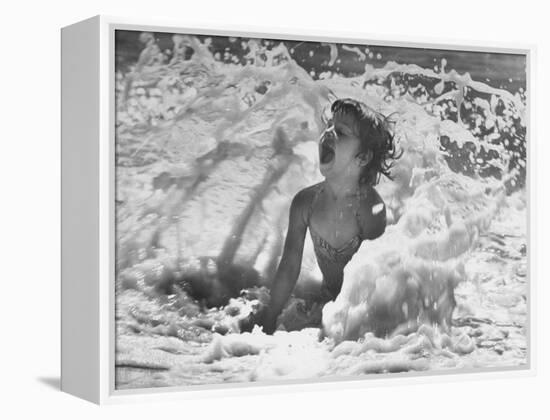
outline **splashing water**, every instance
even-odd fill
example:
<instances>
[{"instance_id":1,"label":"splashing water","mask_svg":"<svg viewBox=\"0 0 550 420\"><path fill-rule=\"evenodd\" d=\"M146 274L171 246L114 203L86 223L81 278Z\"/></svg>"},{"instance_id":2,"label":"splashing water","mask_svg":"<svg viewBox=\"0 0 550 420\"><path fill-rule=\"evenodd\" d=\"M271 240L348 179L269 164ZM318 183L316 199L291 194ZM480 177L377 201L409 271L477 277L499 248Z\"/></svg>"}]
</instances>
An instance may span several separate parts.
<instances>
[{"instance_id":1,"label":"splashing water","mask_svg":"<svg viewBox=\"0 0 550 420\"><path fill-rule=\"evenodd\" d=\"M143 36L144 49L132 71L117 74L116 162L117 166L117 388L346 376L373 373L507 366L526 364L526 292L525 93L512 94L441 67L439 71L389 62L378 70L367 63L361 76L345 77L333 72L315 80L294 61L282 42L266 48L256 40L248 41L247 64L213 56L206 43L190 36L174 36L174 48L170 58L163 55L152 37ZM389 225L384 235L375 241L365 241L346 268L341 294L322 308L311 308L300 298L322 281L311 243L307 236L301 273L295 293L280 321L287 328L267 337L260 329L239 333L250 314L259 311L270 298L266 289L276 270L285 236L290 201L297 191L319 181L317 142L329 104L337 97L353 97L396 120L396 136L404 153L393 170L394 181L382 180L377 189L386 203ZM316 311L322 318L323 328L302 328ZM331 64L338 60L338 48L329 43ZM346 47L364 61L366 55L356 47Z\"/></svg>"}]
</instances>

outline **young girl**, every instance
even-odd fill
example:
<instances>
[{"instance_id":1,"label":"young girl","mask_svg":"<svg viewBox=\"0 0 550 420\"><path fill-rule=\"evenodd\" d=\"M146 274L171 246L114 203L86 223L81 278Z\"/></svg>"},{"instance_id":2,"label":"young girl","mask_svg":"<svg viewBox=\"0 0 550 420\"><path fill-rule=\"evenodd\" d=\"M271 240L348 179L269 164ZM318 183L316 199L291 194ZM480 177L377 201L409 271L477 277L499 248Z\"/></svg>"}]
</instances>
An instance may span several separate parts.
<instances>
[{"instance_id":1,"label":"young girl","mask_svg":"<svg viewBox=\"0 0 550 420\"><path fill-rule=\"evenodd\" d=\"M306 230L309 229L319 267L323 275L321 294L317 298L317 303L323 304L336 298L342 286L344 268L357 251L364 240L377 238L384 232L386 225L386 212L384 202L373 187L378 183L381 174L389 177L393 160L398 158L392 134L387 119L361 102L351 99L338 99L331 106L332 117L321 137L319 146L320 170L325 178L323 182L301 190L296 194L291 203L288 229L282 257L272 285L270 302L261 322L265 333L272 334L277 326L277 319L294 289L300 271Z\"/></svg>"}]
</instances>

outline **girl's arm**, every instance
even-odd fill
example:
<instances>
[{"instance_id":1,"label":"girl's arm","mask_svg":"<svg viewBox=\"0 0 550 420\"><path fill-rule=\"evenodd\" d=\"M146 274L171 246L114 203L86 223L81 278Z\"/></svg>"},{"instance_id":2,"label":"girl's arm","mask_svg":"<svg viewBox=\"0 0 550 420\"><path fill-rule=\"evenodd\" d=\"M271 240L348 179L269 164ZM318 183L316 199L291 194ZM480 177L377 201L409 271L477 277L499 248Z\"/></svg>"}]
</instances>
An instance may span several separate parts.
<instances>
[{"instance_id":1,"label":"girl's arm","mask_svg":"<svg viewBox=\"0 0 550 420\"><path fill-rule=\"evenodd\" d=\"M288 229L282 257L271 288L271 297L269 306L266 311L262 324L264 333L271 334L275 331L277 318L285 305L295 285L299 275L301 266L304 242L307 226L306 218L307 210L307 190L301 190L294 198L291 204Z\"/></svg>"}]
</instances>

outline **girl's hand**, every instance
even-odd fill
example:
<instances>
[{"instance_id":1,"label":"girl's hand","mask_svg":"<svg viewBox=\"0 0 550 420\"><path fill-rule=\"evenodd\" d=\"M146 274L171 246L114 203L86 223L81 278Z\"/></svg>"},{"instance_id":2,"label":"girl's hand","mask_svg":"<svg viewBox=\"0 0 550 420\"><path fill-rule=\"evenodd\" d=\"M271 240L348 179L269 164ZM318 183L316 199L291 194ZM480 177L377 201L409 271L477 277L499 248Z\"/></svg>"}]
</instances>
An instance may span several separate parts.
<instances>
[{"instance_id":1,"label":"girl's hand","mask_svg":"<svg viewBox=\"0 0 550 420\"><path fill-rule=\"evenodd\" d=\"M270 314L266 313L265 314L258 324L258 325L262 326L264 334L272 335L275 331L277 326L277 317L270 316Z\"/></svg>"},{"instance_id":2,"label":"girl's hand","mask_svg":"<svg viewBox=\"0 0 550 420\"><path fill-rule=\"evenodd\" d=\"M253 312L245 318L239 321L239 326L240 332L251 332L256 324L262 328L263 332L267 334L272 335L276 329L277 325L276 323L277 317L270 316L269 309L263 310L257 312Z\"/></svg>"}]
</instances>

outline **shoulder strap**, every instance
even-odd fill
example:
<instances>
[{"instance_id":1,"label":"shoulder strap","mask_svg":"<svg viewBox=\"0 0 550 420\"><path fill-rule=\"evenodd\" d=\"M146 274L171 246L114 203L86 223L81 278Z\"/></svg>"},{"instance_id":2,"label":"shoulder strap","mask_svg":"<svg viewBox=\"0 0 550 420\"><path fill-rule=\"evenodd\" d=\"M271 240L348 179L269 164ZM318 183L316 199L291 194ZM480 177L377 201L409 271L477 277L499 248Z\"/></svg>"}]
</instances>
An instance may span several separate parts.
<instances>
[{"instance_id":1,"label":"shoulder strap","mask_svg":"<svg viewBox=\"0 0 550 420\"><path fill-rule=\"evenodd\" d=\"M361 206L361 200L362 194L358 192L357 197L357 202L355 210L355 216L356 220L359 230L359 235L363 240L363 234L364 234L362 225L361 220L359 214Z\"/></svg>"},{"instance_id":2,"label":"shoulder strap","mask_svg":"<svg viewBox=\"0 0 550 420\"><path fill-rule=\"evenodd\" d=\"M359 231L358 235L362 240L363 238L363 233L362 224L359 215L358 211L356 211L355 214L356 220L358 227Z\"/></svg>"}]
</instances>

